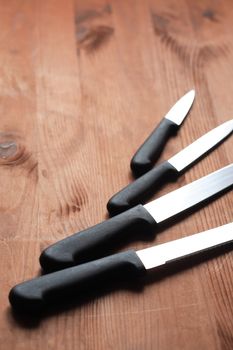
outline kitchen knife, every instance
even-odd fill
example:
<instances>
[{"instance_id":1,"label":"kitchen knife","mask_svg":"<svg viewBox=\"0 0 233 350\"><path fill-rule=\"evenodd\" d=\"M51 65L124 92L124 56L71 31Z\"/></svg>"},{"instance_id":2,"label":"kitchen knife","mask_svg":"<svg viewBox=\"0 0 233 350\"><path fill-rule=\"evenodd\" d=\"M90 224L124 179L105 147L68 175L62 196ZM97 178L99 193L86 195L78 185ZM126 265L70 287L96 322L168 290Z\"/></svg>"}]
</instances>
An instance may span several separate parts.
<instances>
[{"instance_id":1,"label":"kitchen knife","mask_svg":"<svg viewBox=\"0 0 233 350\"><path fill-rule=\"evenodd\" d=\"M40 262L42 267L45 271L49 271L61 269L85 262L101 256L103 249L107 252L109 248L115 245L117 240L121 242L130 238L135 238L137 232L144 237L146 237L154 232L157 225L162 223L168 219L212 197L233 185L233 163L225 167L161 197L143 206L139 205L99 224L61 240L45 249L40 256Z\"/></svg>"},{"instance_id":2,"label":"kitchen knife","mask_svg":"<svg viewBox=\"0 0 233 350\"><path fill-rule=\"evenodd\" d=\"M155 193L156 189L159 189L161 185L170 180L175 179L179 176L193 163L199 158L212 149L224 139L232 133L233 129L233 119L222 124L204 135L182 150L167 161L160 164L124 188L113 196L107 203L107 208L110 214L115 215L136 205L143 202Z\"/></svg>"},{"instance_id":3,"label":"kitchen knife","mask_svg":"<svg viewBox=\"0 0 233 350\"><path fill-rule=\"evenodd\" d=\"M119 277L130 278L134 278L146 276L148 271L205 251L221 246L227 243L233 242L233 222L207 231L182 238L138 251L131 250L106 257L77 266L72 267L36 278L17 285L10 291L9 298L11 304L16 310L20 310L24 312L29 312L41 311L52 303L61 301L69 298L69 293L75 294L101 285Z\"/></svg>"},{"instance_id":4,"label":"kitchen knife","mask_svg":"<svg viewBox=\"0 0 233 350\"><path fill-rule=\"evenodd\" d=\"M131 170L135 176L140 176L150 170L153 166L155 162L159 157L163 149L165 144L172 134L176 133L184 119L188 113L193 103L195 96L195 90L191 90L176 102L176 103L170 110L150 135L140 147L133 157L131 161Z\"/></svg>"}]
</instances>

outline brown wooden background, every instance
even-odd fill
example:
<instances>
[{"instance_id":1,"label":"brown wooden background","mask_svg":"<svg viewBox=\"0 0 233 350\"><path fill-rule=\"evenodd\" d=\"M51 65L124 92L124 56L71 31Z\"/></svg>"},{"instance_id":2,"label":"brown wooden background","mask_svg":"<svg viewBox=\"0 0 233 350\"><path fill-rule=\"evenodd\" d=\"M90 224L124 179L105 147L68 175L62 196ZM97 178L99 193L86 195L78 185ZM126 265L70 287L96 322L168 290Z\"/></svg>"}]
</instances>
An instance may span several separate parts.
<instances>
[{"instance_id":1,"label":"brown wooden background","mask_svg":"<svg viewBox=\"0 0 233 350\"><path fill-rule=\"evenodd\" d=\"M40 273L38 258L41 250L49 244L103 220L106 216L106 203L112 194L131 181L129 161L135 150L178 98L191 88L196 88L196 101L178 136L170 141L160 159L166 159L211 128L233 117L233 1L144 0L34 0L0 0L0 252L1 262L0 349L66 349L93 350L112 349L116 350L169 349L233 349L233 254L229 253L146 286L143 291L121 290L102 296L81 306L48 316L39 322L24 323L15 318L8 303L8 292L13 285ZM155 243L164 242L223 224L232 221L232 193L228 193L201 210L194 213L156 237ZM190 182L233 161L233 139L231 138L187 172L178 182L164 187L157 196ZM139 242L130 244L136 249L154 243Z\"/></svg>"}]
</instances>

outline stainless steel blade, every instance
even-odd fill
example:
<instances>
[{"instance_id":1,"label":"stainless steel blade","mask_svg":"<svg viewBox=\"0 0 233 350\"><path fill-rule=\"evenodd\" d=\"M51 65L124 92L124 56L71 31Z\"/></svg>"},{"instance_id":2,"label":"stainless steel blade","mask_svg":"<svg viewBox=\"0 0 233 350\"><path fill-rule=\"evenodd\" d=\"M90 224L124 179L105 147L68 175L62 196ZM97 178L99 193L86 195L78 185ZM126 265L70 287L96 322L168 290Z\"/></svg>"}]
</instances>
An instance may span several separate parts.
<instances>
[{"instance_id":1,"label":"stainless steel blade","mask_svg":"<svg viewBox=\"0 0 233 350\"><path fill-rule=\"evenodd\" d=\"M176 102L175 104L169 111L164 118L168 119L177 124L178 125L180 125L181 124L188 113L193 103L195 96L195 90L191 90L187 93Z\"/></svg>"},{"instance_id":2,"label":"stainless steel blade","mask_svg":"<svg viewBox=\"0 0 233 350\"><path fill-rule=\"evenodd\" d=\"M172 165L179 171L181 171L196 160L203 155L229 135L233 132L233 119L224 123L207 133L185 148L167 161Z\"/></svg>"},{"instance_id":3,"label":"stainless steel blade","mask_svg":"<svg viewBox=\"0 0 233 350\"><path fill-rule=\"evenodd\" d=\"M190 256L219 246L232 241L233 243L233 222L207 231L196 234L183 238L172 241L152 247L141 250L136 252L146 269L150 269Z\"/></svg>"},{"instance_id":4,"label":"stainless steel blade","mask_svg":"<svg viewBox=\"0 0 233 350\"><path fill-rule=\"evenodd\" d=\"M150 214L154 218L157 223L159 223L167 219L172 217L177 214L182 212L187 209L192 207L197 204L209 198L227 188L233 185L233 163L195 181L163 196L143 206Z\"/></svg>"}]
</instances>

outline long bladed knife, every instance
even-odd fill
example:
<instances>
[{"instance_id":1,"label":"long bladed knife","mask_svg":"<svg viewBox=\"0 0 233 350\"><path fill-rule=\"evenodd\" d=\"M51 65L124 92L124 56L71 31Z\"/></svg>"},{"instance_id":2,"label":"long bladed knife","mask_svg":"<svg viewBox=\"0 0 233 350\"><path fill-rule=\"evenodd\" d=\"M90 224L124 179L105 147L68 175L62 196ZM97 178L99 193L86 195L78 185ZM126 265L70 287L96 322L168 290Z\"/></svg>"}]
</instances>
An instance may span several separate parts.
<instances>
[{"instance_id":1,"label":"long bladed knife","mask_svg":"<svg viewBox=\"0 0 233 350\"><path fill-rule=\"evenodd\" d=\"M32 312L41 311L46 308L52 303L65 300L70 297L69 293L77 296L77 292L82 292L109 282L113 279L122 278L140 278L146 276L149 270L159 268L171 263L188 257L223 245L227 243L233 242L233 223L229 224L196 234L138 251L131 250L106 257L77 266L48 274L19 284L10 291L9 298L11 305L17 310L25 312Z\"/></svg>"},{"instance_id":2,"label":"long bladed knife","mask_svg":"<svg viewBox=\"0 0 233 350\"><path fill-rule=\"evenodd\" d=\"M153 166L156 161L159 157L166 143L171 136L176 133L180 126L183 121L187 115L193 103L195 96L195 90L191 90L178 100L165 116L157 127L153 131L140 147L133 157L130 165L131 169L135 176L140 176L150 170Z\"/></svg>"},{"instance_id":3,"label":"long bladed knife","mask_svg":"<svg viewBox=\"0 0 233 350\"><path fill-rule=\"evenodd\" d=\"M143 203L148 197L153 195L160 186L171 179L175 179L181 175L188 167L205 154L216 146L233 132L233 120L229 120L205 134L201 137L185 148L168 160L160 164L127 186L117 193L108 201L107 206L108 211L112 215L118 214L140 203Z\"/></svg>"},{"instance_id":4,"label":"long bladed knife","mask_svg":"<svg viewBox=\"0 0 233 350\"><path fill-rule=\"evenodd\" d=\"M117 241L124 242L124 239L135 238L137 232L145 239L149 234L153 234L158 224L162 223L168 219L171 218L229 188L233 185L233 163L225 167L163 196L143 206L139 205L103 222L92 227L61 240L45 249L40 256L40 261L42 268L46 271L58 270L91 260L99 257L108 251Z\"/></svg>"}]
</instances>

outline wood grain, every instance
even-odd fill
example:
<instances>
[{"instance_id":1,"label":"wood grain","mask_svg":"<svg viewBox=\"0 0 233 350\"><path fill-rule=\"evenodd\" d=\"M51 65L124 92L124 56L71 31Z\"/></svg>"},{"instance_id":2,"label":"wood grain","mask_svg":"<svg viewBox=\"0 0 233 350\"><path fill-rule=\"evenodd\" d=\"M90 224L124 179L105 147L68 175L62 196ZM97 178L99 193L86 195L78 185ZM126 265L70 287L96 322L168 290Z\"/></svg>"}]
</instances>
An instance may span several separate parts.
<instances>
[{"instance_id":1,"label":"wood grain","mask_svg":"<svg viewBox=\"0 0 233 350\"><path fill-rule=\"evenodd\" d=\"M136 149L177 99L194 86L197 94L194 106L178 135L170 141L160 159L168 158L205 132L233 116L232 94L233 90L233 10L231 1L153 0L88 0L8 1L0 0L0 7L0 221L1 291L0 316L0 349L117 349L121 350L162 349L233 349L233 284L232 279L233 257L231 252L152 283L139 290L118 290L88 301L83 305L52 314L41 320L24 321L13 314L8 303L8 292L13 285L40 273L38 258L41 250L50 243L105 219L107 199L114 193L132 180L129 169L129 161ZM223 224L232 221L232 193L229 192L206 207L178 222L156 237L154 243L164 242ZM193 167L177 182L160 189L157 197L232 162L232 137ZM138 242L127 245L136 248L148 246L154 242Z\"/></svg>"}]
</instances>

